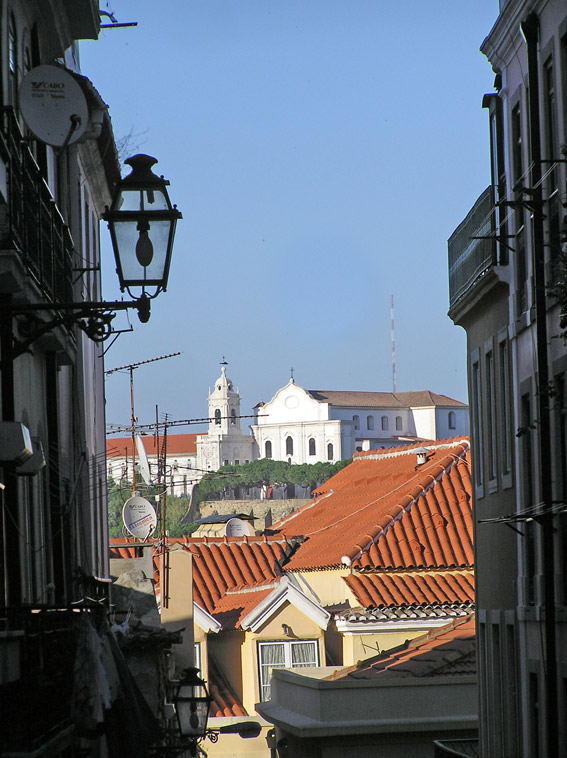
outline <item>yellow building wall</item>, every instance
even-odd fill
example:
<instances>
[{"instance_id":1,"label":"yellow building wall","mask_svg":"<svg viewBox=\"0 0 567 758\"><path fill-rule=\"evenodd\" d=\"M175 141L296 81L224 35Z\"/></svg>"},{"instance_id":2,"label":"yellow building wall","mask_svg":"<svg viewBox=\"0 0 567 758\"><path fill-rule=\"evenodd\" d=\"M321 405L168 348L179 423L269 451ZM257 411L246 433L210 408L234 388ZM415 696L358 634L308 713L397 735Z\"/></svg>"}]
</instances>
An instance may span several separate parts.
<instances>
[{"instance_id":1,"label":"yellow building wall","mask_svg":"<svg viewBox=\"0 0 567 758\"><path fill-rule=\"evenodd\" d=\"M292 572L303 592L324 607L329 606L341 605L347 602L351 608L359 605L343 578L351 573L350 569L344 568L305 572Z\"/></svg>"},{"instance_id":2,"label":"yellow building wall","mask_svg":"<svg viewBox=\"0 0 567 758\"><path fill-rule=\"evenodd\" d=\"M402 644L407 640L423 635L425 630L410 631L406 629L399 632L386 632L371 634L347 634L343 635L343 665L347 666L352 665Z\"/></svg>"},{"instance_id":3,"label":"yellow building wall","mask_svg":"<svg viewBox=\"0 0 567 758\"><path fill-rule=\"evenodd\" d=\"M254 705L259 701L259 674L257 645L258 641L287 641L294 639L317 640L319 651L319 663L324 666L325 660L324 633L322 629L292 605L286 602L262 628L255 633L247 632L241 649L241 664L243 687L243 703L246 710L250 715L255 713ZM290 636L285 636L283 624L290 628Z\"/></svg>"}]
</instances>

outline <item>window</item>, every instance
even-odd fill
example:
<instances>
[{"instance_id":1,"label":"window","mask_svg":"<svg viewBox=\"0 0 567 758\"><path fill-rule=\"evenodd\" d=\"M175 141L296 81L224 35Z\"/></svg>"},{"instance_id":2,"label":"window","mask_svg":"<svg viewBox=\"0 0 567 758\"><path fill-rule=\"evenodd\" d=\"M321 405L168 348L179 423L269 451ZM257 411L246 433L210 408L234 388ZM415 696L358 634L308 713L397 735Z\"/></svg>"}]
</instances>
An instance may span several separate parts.
<instances>
[{"instance_id":1,"label":"window","mask_svg":"<svg viewBox=\"0 0 567 758\"><path fill-rule=\"evenodd\" d=\"M293 439L291 436L287 436L286 439L286 455L292 456L293 454Z\"/></svg>"},{"instance_id":2,"label":"window","mask_svg":"<svg viewBox=\"0 0 567 758\"><path fill-rule=\"evenodd\" d=\"M497 476L496 456L497 452L495 403L494 366L494 359L492 349L488 349L485 354L486 386L486 406L488 433L487 438L488 472L488 477L489 481L494 481Z\"/></svg>"},{"instance_id":3,"label":"window","mask_svg":"<svg viewBox=\"0 0 567 758\"><path fill-rule=\"evenodd\" d=\"M272 444L269 440L265 442L265 458L267 458L271 459L272 457Z\"/></svg>"},{"instance_id":4,"label":"window","mask_svg":"<svg viewBox=\"0 0 567 758\"><path fill-rule=\"evenodd\" d=\"M381 427L383 431L388 430L389 426L388 416L382 416L381 419Z\"/></svg>"},{"instance_id":5,"label":"window","mask_svg":"<svg viewBox=\"0 0 567 758\"><path fill-rule=\"evenodd\" d=\"M448 428L452 430L456 430L456 416L455 412L451 411L450 411L448 415Z\"/></svg>"},{"instance_id":6,"label":"window","mask_svg":"<svg viewBox=\"0 0 567 758\"><path fill-rule=\"evenodd\" d=\"M308 442L309 455L311 456L315 456L316 454L316 444L315 439L311 438L310 438Z\"/></svg>"},{"instance_id":7,"label":"window","mask_svg":"<svg viewBox=\"0 0 567 758\"><path fill-rule=\"evenodd\" d=\"M401 431L403 428L402 417L400 416L396 416L395 421L395 427L397 431Z\"/></svg>"},{"instance_id":8,"label":"window","mask_svg":"<svg viewBox=\"0 0 567 758\"><path fill-rule=\"evenodd\" d=\"M236 423L236 414L235 409L231 409L231 413L230 414L231 418L230 421L231 425L235 425Z\"/></svg>"},{"instance_id":9,"label":"window","mask_svg":"<svg viewBox=\"0 0 567 758\"><path fill-rule=\"evenodd\" d=\"M309 640L293 641L258 642L260 686L260 701L266 701L270 699L270 682L272 670L276 668L294 668L314 666L319 666L318 646L316 640Z\"/></svg>"},{"instance_id":10,"label":"window","mask_svg":"<svg viewBox=\"0 0 567 758\"><path fill-rule=\"evenodd\" d=\"M374 418L372 415L368 415L367 418L366 422L367 430L374 430Z\"/></svg>"},{"instance_id":11,"label":"window","mask_svg":"<svg viewBox=\"0 0 567 758\"><path fill-rule=\"evenodd\" d=\"M8 39L8 55L9 77L9 101L12 106L16 107L17 103L18 75L18 60L17 37L15 17L12 13L9 20Z\"/></svg>"},{"instance_id":12,"label":"window","mask_svg":"<svg viewBox=\"0 0 567 758\"><path fill-rule=\"evenodd\" d=\"M360 428L360 422L358 414L353 416L354 428L355 430L359 430Z\"/></svg>"},{"instance_id":13,"label":"window","mask_svg":"<svg viewBox=\"0 0 567 758\"><path fill-rule=\"evenodd\" d=\"M544 64L544 74L543 78L545 102L544 106L545 118L545 146L548 160L555 160L560 157L557 144L557 126L558 122L553 61L550 56ZM557 174L556 167L552 164L548 164L549 169L547 179L547 184L548 194L552 194L557 187Z\"/></svg>"},{"instance_id":14,"label":"window","mask_svg":"<svg viewBox=\"0 0 567 758\"><path fill-rule=\"evenodd\" d=\"M327 448L327 459L329 460L333 460L334 458L334 447L332 443L328 443Z\"/></svg>"},{"instance_id":15,"label":"window","mask_svg":"<svg viewBox=\"0 0 567 758\"><path fill-rule=\"evenodd\" d=\"M215 419L215 423L216 425L220 425L221 423L221 413L220 409L216 409L214 415Z\"/></svg>"},{"instance_id":16,"label":"window","mask_svg":"<svg viewBox=\"0 0 567 758\"><path fill-rule=\"evenodd\" d=\"M510 396L509 351L508 342L505 337L499 344L499 404L501 435L500 445L502 460L501 459L502 474L506 475L510 474L512 467L512 428L510 408Z\"/></svg>"},{"instance_id":17,"label":"window","mask_svg":"<svg viewBox=\"0 0 567 758\"><path fill-rule=\"evenodd\" d=\"M472 433L472 460L475 489L477 497L482 497L484 494L483 490L484 482L484 471L482 455L483 449L483 443L482 436L483 432L482 415L480 373L480 364L478 360L478 350L475 350L472 356L471 377L471 399Z\"/></svg>"}]
</instances>

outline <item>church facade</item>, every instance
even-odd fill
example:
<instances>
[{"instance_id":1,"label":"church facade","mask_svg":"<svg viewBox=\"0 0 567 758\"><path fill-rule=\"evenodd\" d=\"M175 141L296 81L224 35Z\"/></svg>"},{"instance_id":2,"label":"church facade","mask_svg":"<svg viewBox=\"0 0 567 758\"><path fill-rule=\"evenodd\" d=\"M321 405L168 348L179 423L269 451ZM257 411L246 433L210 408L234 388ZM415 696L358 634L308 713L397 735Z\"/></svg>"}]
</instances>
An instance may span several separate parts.
<instances>
[{"instance_id":1,"label":"church facade","mask_svg":"<svg viewBox=\"0 0 567 758\"><path fill-rule=\"evenodd\" d=\"M268 403L260 403L255 407L256 419L251 428L257 451L257 457L285 460L292 464L315 463L321 461L333 462L351 457L355 451L388 448L411 444L421 440L435 440L468 435L468 405L428 390L402 393L306 390L290 379L289 383L278 390Z\"/></svg>"}]
</instances>

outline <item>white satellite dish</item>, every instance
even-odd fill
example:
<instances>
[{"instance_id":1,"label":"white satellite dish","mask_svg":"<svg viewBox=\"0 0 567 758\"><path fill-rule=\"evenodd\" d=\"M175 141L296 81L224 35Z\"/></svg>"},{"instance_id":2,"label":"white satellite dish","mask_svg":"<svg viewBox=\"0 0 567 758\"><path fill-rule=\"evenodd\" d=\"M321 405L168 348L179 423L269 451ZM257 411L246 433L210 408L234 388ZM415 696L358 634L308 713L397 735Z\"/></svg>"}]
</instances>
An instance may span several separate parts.
<instances>
[{"instance_id":1,"label":"white satellite dish","mask_svg":"<svg viewBox=\"0 0 567 758\"><path fill-rule=\"evenodd\" d=\"M234 537L243 536L252 536L252 530L249 524L237 517L235 517L226 522L225 535Z\"/></svg>"},{"instance_id":2,"label":"white satellite dish","mask_svg":"<svg viewBox=\"0 0 567 758\"><path fill-rule=\"evenodd\" d=\"M135 439L139 465L141 474L143 479L146 484L151 484L151 478L149 462L147 456L143 443L143 441L140 435L136 435Z\"/></svg>"},{"instance_id":3,"label":"white satellite dish","mask_svg":"<svg viewBox=\"0 0 567 758\"><path fill-rule=\"evenodd\" d=\"M138 496L133 496L124 503L122 514L123 522L126 528L134 537L145 540L152 534L156 527L157 523L156 513L151 503L145 498Z\"/></svg>"},{"instance_id":4,"label":"white satellite dish","mask_svg":"<svg viewBox=\"0 0 567 758\"><path fill-rule=\"evenodd\" d=\"M43 65L30 70L23 78L19 90L19 105L26 124L36 138L54 147L62 147L75 142L82 136L88 126L89 112L85 96L80 86L68 71L57 66Z\"/></svg>"}]
</instances>

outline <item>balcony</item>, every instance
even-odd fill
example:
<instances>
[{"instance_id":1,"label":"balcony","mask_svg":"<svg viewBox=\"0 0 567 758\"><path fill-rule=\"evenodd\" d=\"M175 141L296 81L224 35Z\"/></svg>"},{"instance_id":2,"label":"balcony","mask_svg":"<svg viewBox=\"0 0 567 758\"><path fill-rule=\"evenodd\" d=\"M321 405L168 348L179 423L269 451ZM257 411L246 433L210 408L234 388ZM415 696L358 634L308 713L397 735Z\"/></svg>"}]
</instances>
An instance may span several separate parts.
<instances>
[{"instance_id":1,"label":"balcony","mask_svg":"<svg viewBox=\"0 0 567 758\"><path fill-rule=\"evenodd\" d=\"M16 260L3 262L1 274L5 273L5 264L16 264L24 269L24 275L31 278L38 287L42 297L47 301L69 302L73 300L72 293L73 242L68 228L62 216L21 131L13 108L0 108L0 156L3 160L6 173L6 197L0 207L0 256L15 255Z\"/></svg>"},{"instance_id":2,"label":"balcony","mask_svg":"<svg viewBox=\"0 0 567 758\"><path fill-rule=\"evenodd\" d=\"M448 243L449 265L449 289L450 307L454 306L461 297L493 266L497 264L497 248L495 218L495 209L492 198L492 188L488 187L481 195L465 218L450 237Z\"/></svg>"},{"instance_id":3,"label":"balcony","mask_svg":"<svg viewBox=\"0 0 567 758\"><path fill-rule=\"evenodd\" d=\"M0 612L0 660L6 661L8 654L13 662L9 676L5 676L7 668L3 667L0 683L0 696L3 723L10 728L2 730L0 741L0 754L5 755L20 754L49 755L52 747L68 738L73 731L71 719L77 612L65 610L31 609L5 609Z\"/></svg>"}]
</instances>

